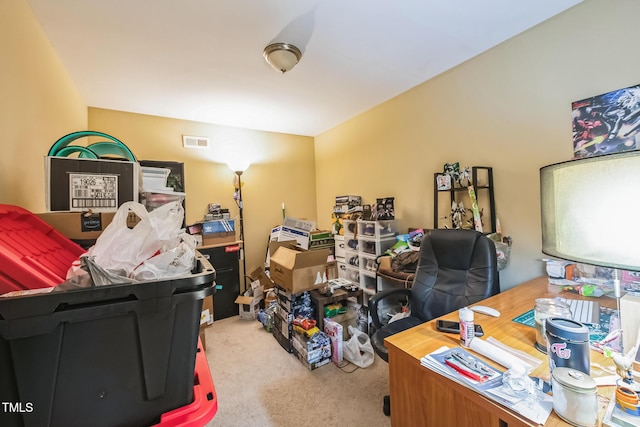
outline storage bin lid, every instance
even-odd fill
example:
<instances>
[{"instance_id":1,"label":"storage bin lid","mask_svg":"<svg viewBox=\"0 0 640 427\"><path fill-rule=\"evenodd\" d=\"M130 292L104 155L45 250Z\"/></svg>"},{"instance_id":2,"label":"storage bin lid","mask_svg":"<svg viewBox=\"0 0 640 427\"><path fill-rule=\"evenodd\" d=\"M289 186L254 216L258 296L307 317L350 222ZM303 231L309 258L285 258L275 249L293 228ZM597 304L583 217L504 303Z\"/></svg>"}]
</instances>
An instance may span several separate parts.
<instances>
[{"instance_id":1,"label":"storage bin lid","mask_svg":"<svg viewBox=\"0 0 640 427\"><path fill-rule=\"evenodd\" d=\"M545 321L545 328L548 333L568 341L583 342L589 340L589 329L581 323L570 319L557 317L548 317Z\"/></svg>"},{"instance_id":2,"label":"storage bin lid","mask_svg":"<svg viewBox=\"0 0 640 427\"><path fill-rule=\"evenodd\" d=\"M21 207L10 205L0 205L0 262L2 269L0 276L0 295L12 291L53 287L65 281L67 271L71 265L85 250L64 236L36 215Z\"/></svg>"},{"instance_id":3,"label":"storage bin lid","mask_svg":"<svg viewBox=\"0 0 640 427\"><path fill-rule=\"evenodd\" d=\"M587 374L570 368L562 367L556 367L552 373L552 377L561 384L569 389L579 393L595 393L597 385L594 379Z\"/></svg>"},{"instance_id":4,"label":"storage bin lid","mask_svg":"<svg viewBox=\"0 0 640 427\"><path fill-rule=\"evenodd\" d=\"M166 177L171 173L171 169L169 168L150 167L148 166L141 166L141 173L144 175L154 176L158 176L158 175Z\"/></svg>"}]
</instances>

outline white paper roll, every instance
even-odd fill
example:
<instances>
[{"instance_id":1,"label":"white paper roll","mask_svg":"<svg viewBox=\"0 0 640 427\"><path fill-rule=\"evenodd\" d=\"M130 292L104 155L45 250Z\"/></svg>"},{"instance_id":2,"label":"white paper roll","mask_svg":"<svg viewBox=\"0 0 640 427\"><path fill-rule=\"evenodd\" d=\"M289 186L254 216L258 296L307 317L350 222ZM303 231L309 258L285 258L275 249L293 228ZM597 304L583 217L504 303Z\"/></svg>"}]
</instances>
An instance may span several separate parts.
<instances>
[{"instance_id":1,"label":"white paper roll","mask_svg":"<svg viewBox=\"0 0 640 427\"><path fill-rule=\"evenodd\" d=\"M506 351L476 337L471 340L470 348L480 354L505 367L510 369L516 364L520 365L524 368L526 372L530 372L532 370L532 366L520 359L510 354Z\"/></svg>"}]
</instances>

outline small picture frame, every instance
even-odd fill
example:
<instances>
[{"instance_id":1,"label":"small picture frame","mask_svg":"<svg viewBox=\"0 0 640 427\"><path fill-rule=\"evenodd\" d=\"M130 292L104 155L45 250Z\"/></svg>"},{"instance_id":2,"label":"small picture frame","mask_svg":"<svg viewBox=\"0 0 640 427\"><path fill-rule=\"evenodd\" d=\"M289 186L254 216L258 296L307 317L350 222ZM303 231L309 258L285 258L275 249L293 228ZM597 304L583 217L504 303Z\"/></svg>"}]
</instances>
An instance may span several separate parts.
<instances>
[{"instance_id":1,"label":"small picture frame","mask_svg":"<svg viewBox=\"0 0 640 427\"><path fill-rule=\"evenodd\" d=\"M451 188L451 176L447 174L441 174L437 176L437 189L440 190L450 190Z\"/></svg>"}]
</instances>

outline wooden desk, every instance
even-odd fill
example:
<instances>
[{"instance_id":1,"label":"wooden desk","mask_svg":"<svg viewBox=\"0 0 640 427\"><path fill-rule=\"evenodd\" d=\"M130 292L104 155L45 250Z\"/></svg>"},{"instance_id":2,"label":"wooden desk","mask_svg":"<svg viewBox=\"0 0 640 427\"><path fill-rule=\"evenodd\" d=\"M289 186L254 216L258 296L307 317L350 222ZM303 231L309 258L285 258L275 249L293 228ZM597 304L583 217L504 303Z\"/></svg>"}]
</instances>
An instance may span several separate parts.
<instances>
[{"instance_id":1,"label":"wooden desk","mask_svg":"<svg viewBox=\"0 0 640 427\"><path fill-rule=\"evenodd\" d=\"M387 338L385 344L388 350L392 426L397 427L453 426L494 427L536 426L537 425L491 400L421 365L419 359L443 346L454 347L459 345L459 339L456 335L440 333L436 329L434 320ZM535 329L512 321L515 317L532 309L536 298L557 296L556 286L548 286L547 277L530 281L483 301L482 305L493 307L501 312L501 316L497 318L475 313L475 321L483 326L485 337L492 336L505 344L528 353L544 361L532 374L549 380L549 368L547 356L534 348L535 338ZM600 399L600 419L614 387L598 387L598 394L606 399ZM591 361L615 370L612 360L606 358L601 354L592 350ZM569 426L552 412L545 426ZM602 298L600 304L615 306L615 299ZM448 320L459 320L455 312L441 317ZM609 374L592 368L591 375L595 377ZM492 365L503 370L504 368L478 355Z\"/></svg>"}]
</instances>

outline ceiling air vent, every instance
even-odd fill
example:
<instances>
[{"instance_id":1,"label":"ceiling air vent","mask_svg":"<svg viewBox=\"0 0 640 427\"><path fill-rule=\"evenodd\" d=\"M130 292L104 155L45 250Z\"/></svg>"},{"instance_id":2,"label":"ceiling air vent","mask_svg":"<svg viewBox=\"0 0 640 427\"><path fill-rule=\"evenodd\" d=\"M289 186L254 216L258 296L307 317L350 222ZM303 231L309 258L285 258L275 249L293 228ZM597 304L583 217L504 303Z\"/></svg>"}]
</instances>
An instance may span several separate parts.
<instances>
[{"instance_id":1,"label":"ceiling air vent","mask_svg":"<svg viewBox=\"0 0 640 427\"><path fill-rule=\"evenodd\" d=\"M209 148L209 138L204 137L192 136L183 135L183 146L186 148Z\"/></svg>"}]
</instances>

